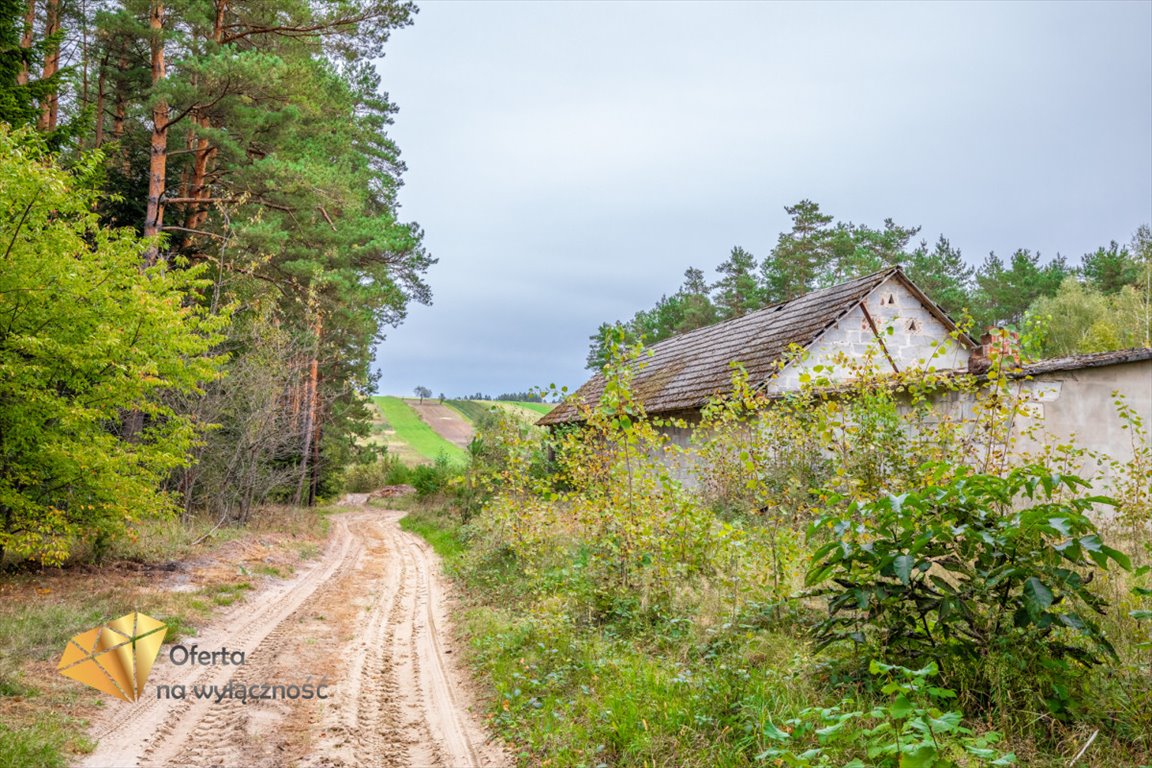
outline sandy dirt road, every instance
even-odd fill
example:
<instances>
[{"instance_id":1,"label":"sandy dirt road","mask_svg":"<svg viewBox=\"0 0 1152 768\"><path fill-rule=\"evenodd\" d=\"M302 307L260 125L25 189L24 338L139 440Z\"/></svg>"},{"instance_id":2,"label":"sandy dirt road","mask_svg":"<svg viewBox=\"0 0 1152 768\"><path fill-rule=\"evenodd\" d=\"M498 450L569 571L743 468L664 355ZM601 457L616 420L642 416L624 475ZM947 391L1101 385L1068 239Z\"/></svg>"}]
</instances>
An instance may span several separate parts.
<instances>
[{"instance_id":1,"label":"sandy dirt road","mask_svg":"<svg viewBox=\"0 0 1152 768\"><path fill-rule=\"evenodd\" d=\"M427 399L422 401L418 400L405 400L434 431L447 440L462 448L467 448L474 435L473 425L458 412L450 407L435 400Z\"/></svg>"},{"instance_id":2,"label":"sandy dirt road","mask_svg":"<svg viewBox=\"0 0 1152 768\"><path fill-rule=\"evenodd\" d=\"M244 652L244 664L206 663L180 663L182 653L167 645L158 658L142 697L132 704L111 700L95 721L91 734L100 744L81 764L99 768L138 766L262 766L316 768L422 766L445 768L510 765L511 761L496 743L488 741L474 710L469 686L446 629L446 597L436 558L424 541L398 528L402 513L365 508L362 497L353 499L349 512L332 517L333 531L324 554L305 571L256 593L229 609L195 638L182 638L180 646L206 651ZM185 686L185 698L162 698L160 686ZM314 693L322 682L324 698L304 699L303 686L310 684ZM251 691L276 698L248 699ZM288 699L294 685L302 698Z\"/></svg>"}]
</instances>

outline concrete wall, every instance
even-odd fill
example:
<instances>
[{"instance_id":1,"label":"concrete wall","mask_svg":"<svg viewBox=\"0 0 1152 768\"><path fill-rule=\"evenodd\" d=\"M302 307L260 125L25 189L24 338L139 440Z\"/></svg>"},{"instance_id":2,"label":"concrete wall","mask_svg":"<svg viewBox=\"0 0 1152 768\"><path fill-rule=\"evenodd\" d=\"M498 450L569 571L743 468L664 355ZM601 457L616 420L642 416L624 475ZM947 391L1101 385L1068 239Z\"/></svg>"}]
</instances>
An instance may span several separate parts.
<instances>
[{"instance_id":1,"label":"concrete wall","mask_svg":"<svg viewBox=\"0 0 1152 768\"><path fill-rule=\"evenodd\" d=\"M1029 380L1020 380L1014 384L1026 402L1023 415L1014 424L1017 452L1034 453L1045 447L1070 444L1106 455L1123 463L1130 461L1133 455L1133 433L1116 414L1114 391L1122 394L1126 403L1134 409L1147 430L1152 430L1152 360L1040 374ZM940 411L958 419L972 419L972 398L951 393L941 395L936 404ZM674 476L691 488L697 485L694 470L698 458L691 454L668 459ZM1094 490L1103 494L1111 491L1111 473L1108 465L1098 466L1091 459L1079 473L1090 480L1095 474ZM690 447L691 429L665 429L672 442L682 447ZM694 427L699 418L688 418L689 424Z\"/></svg>"},{"instance_id":2,"label":"concrete wall","mask_svg":"<svg viewBox=\"0 0 1152 768\"><path fill-rule=\"evenodd\" d=\"M864 301L888 352L899 369L937 370L963 368L967 365L969 351L952 339L947 328L898 280L891 278L874 289ZM818 364L829 365L840 352L853 357L863 357L874 349L877 363L889 367L887 359L877 344L876 337L861 308L856 307L820 336L809 349L809 356L803 361L787 366L769 385L769 392L782 392L799 389L800 375ZM847 371L835 370L830 378L837 381L847 379ZM889 326L892 330L891 335L885 331Z\"/></svg>"},{"instance_id":3,"label":"concrete wall","mask_svg":"<svg viewBox=\"0 0 1152 768\"><path fill-rule=\"evenodd\" d=\"M1134 434L1117 415L1114 392L1118 392L1143 422L1146 431L1152 429L1152 359L1104 366L1038 374L1030 381L1021 382L1021 386L1030 394L1029 416L1017 422L1022 432L1031 426L1037 426L1035 439L1022 439L1020 446L1023 450L1035 450L1045 444L1052 446L1073 443L1078 447L1103 453L1124 463L1132 459ZM1103 467L1100 488L1106 487L1109 476L1108 467ZM1093 463L1087 470L1096 470Z\"/></svg>"}]
</instances>

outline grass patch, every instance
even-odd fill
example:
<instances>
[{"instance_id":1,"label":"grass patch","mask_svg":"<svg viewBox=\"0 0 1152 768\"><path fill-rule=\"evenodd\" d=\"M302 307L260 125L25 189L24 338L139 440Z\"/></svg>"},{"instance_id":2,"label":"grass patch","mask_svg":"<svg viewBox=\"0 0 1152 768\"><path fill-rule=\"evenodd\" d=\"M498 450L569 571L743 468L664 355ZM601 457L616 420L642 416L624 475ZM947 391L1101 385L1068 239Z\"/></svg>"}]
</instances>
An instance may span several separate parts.
<instances>
[{"instance_id":1,"label":"grass patch","mask_svg":"<svg viewBox=\"0 0 1152 768\"><path fill-rule=\"evenodd\" d=\"M813 705L835 705L838 696L823 685L810 660L807 641L788 625L757 633L750 632L758 617L731 617L728 623L705 627L670 616L649 616L636 606L616 606L613 619L591 621L572 594L586 587L575 562L530 577L501 557L469 546L473 533L447 513L422 507L402 519L401 527L424 537L444 559L448 570L464 583L468 605L460 624L470 641L469 661L481 672L490 690L489 719L522 763L571 766L668 764L717 767L756 765L754 757L772 743L763 726L772 718L790 717Z\"/></svg>"},{"instance_id":2,"label":"grass patch","mask_svg":"<svg viewBox=\"0 0 1152 768\"><path fill-rule=\"evenodd\" d=\"M447 561L450 561L465 550L465 546L460 534L459 528L442 519L433 518L425 514L416 513L407 515L399 521L401 529L418 535L425 539L433 548L440 557Z\"/></svg>"},{"instance_id":3,"label":"grass patch","mask_svg":"<svg viewBox=\"0 0 1152 768\"><path fill-rule=\"evenodd\" d=\"M516 401L511 404L530 410L534 411L542 415L545 415L549 413L556 407L555 404L521 401Z\"/></svg>"},{"instance_id":4,"label":"grass patch","mask_svg":"<svg viewBox=\"0 0 1152 768\"><path fill-rule=\"evenodd\" d=\"M492 409L491 404L472 400L449 400L445 403L455 410L468 420L474 424L479 423Z\"/></svg>"},{"instance_id":5,"label":"grass patch","mask_svg":"<svg viewBox=\"0 0 1152 768\"><path fill-rule=\"evenodd\" d=\"M268 564L258 564L252 568L252 572L258 575L274 577L275 578L286 578L294 573L294 568L290 565L280 566Z\"/></svg>"},{"instance_id":6,"label":"grass patch","mask_svg":"<svg viewBox=\"0 0 1152 768\"><path fill-rule=\"evenodd\" d=\"M62 714L44 716L31 725L13 728L0 722L0 768L64 768L68 763L64 753L69 751L90 752L94 746L87 738L75 736L74 730L79 720Z\"/></svg>"},{"instance_id":7,"label":"grass patch","mask_svg":"<svg viewBox=\"0 0 1152 768\"><path fill-rule=\"evenodd\" d=\"M500 401L490 401L485 404L495 407L528 425L535 425L541 416L549 412L554 406L549 404L522 402Z\"/></svg>"},{"instance_id":8,"label":"grass patch","mask_svg":"<svg viewBox=\"0 0 1152 768\"><path fill-rule=\"evenodd\" d=\"M433 461L443 453L451 462L461 465L467 463L467 453L461 448L444 439L422 420L417 413L400 398L388 396L375 396L373 400L382 413L384 418L394 431L394 437L424 459Z\"/></svg>"},{"instance_id":9,"label":"grass patch","mask_svg":"<svg viewBox=\"0 0 1152 768\"><path fill-rule=\"evenodd\" d=\"M246 581L242 581L238 583L214 585L202 591L217 605L222 606L228 606L233 604L239 600L243 595L243 593L252 589L252 585Z\"/></svg>"}]
</instances>

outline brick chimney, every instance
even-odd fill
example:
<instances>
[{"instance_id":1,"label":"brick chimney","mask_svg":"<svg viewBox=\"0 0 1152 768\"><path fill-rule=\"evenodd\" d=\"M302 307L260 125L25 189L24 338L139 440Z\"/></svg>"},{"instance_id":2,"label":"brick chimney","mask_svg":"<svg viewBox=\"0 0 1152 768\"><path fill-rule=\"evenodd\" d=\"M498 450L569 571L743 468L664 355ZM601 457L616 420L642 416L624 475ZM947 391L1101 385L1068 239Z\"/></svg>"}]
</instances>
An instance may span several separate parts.
<instances>
[{"instance_id":1,"label":"brick chimney","mask_svg":"<svg viewBox=\"0 0 1152 768\"><path fill-rule=\"evenodd\" d=\"M994 363L998 363L1005 358L1010 358L1018 367L1021 361L1020 354L1019 336L1016 332L1000 327L993 326L987 329L980 339L980 344L971 354L968 361L968 369L970 373L979 374L987 372Z\"/></svg>"}]
</instances>

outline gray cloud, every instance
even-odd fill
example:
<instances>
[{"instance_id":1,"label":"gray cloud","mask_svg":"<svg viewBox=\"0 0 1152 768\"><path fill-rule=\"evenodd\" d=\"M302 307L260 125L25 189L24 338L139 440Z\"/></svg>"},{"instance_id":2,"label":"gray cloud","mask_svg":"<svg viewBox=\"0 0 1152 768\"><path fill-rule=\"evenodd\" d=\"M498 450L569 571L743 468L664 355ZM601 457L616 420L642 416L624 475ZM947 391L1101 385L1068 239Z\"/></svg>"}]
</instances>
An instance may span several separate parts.
<instances>
[{"instance_id":1,"label":"gray cloud","mask_svg":"<svg viewBox=\"0 0 1152 768\"><path fill-rule=\"evenodd\" d=\"M377 350L382 392L406 393L418 384L451 394L513 390L551 382L574 385L582 381L587 338L602 321L624 318L676 289L688 264L710 270L737 243L763 257L788 222L782 207L808 196L839 219L877 224L885 217L949 236L971 262L1024 247L1076 257L1152 219L1152 5L1145 3L959 4L425 3L412 28L397 32L379 68L399 112L392 132L408 163L402 215L420 222L440 263L429 275L436 306L418 309Z\"/></svg>"}]
</instances>

